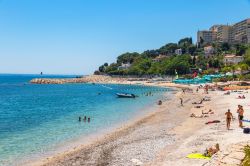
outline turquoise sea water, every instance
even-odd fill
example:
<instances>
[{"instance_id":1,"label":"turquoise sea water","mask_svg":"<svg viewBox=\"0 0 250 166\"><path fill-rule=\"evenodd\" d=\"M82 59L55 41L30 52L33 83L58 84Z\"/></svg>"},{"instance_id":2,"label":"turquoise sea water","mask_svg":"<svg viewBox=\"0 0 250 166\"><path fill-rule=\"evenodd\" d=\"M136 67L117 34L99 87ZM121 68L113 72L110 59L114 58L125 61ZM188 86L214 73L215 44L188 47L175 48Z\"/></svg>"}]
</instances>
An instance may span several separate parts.
<instances>
[{"instance_id":1,"label":"turquoise sea water","mask_svg":"<svg viewBox=\"0 0 250 166\"><path fill-rule=\"evenodd\" d=\"M41 77L37 75L0 75L0 165L15 165L23 159L35 155L44 154L49 151L53 151L57 147L65 142L73 140L81 137L90 135L127 121L139 114L146 112L146 108L150 107L155 104L158 99L163 99L163 93L170 89L166 89L153 87L143 87L139 85L132 86L130 85L74 84L60 85L37 85L27 83L33 78ZM140 96L135 99L121 99L116 97L116 92L122 92L133 93ZM79 116L86 116L91 118L91 122L87 123L78 121ZM149 91L153 92L153 96L144 96ZM70 77L68 76L43 76L46 77Z\"/></svg>"}]
</instances>

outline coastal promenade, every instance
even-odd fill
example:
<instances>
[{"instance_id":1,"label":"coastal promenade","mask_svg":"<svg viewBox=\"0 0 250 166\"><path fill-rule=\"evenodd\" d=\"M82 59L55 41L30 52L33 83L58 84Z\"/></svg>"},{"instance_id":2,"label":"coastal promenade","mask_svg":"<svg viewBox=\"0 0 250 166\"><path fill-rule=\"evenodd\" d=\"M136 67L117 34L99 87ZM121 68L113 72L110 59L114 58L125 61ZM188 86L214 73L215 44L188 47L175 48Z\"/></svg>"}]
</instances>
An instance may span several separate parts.
<instances>
[{"instance_id":1,"label":"coastal promenade","mask_svg":"<svg viewBox=\"0 0 250 166\"><path fill-rule=\"evenodd\" d=\"M250 117L248 98L250 98L249 91L235 92L225 96L223 91L209 91L209 94L204 94L203 88L196 92L197 85L178 85L170 83L150 82L140 82L144 85L161 86L168 86L193 89L193 92L189 91L183 93L181 90L174 92L172 100L166 101L153 112L115 130L106 135L99 137L84 145L70 149L55 156L52 156L46 159L31 163L30 165L48 166L89 165L105 165L128 166L134 165L161 166L175 165L188 166L192 165L196 166L207 165L205 166L224 165L240 165L241 161L245 156L242 152L242 148L249 140L249 135L243 134L242 129L238 127L237 114L236 112L238 104L243 105L246 118ZM191 153L203 153L208 148L215 145L217 142L220 146L220 151L209 160L199 159L190 159L185 156ZM225 112L230 108L235 118L231 125L231 130L226 130L226 123ZM236 154L232 151L228 151L232 146L240 144L241 150L241 154L237 153L237 159L234 158L234 155L230 157L227 153ZM196 118L189 117L192 113L198 116L203 115L202 111L206 112L211 109L215 114L209 114L208 117ZM191 103L198 102L205 97L211 98L211 101L206 101L201 104L199 108ZM218 119L221 123L207 124L204 123ZM238 95L246 95L246 99L237 99ZM180 98L183 98L184 107L180 105ZM103 83L115 83L114 79ZM132 83L124 80L119 83ZM244 123L244 127L249 127L250 124ZM136 84L139 82L133 82Z\"/></svg>"}]
</instances>

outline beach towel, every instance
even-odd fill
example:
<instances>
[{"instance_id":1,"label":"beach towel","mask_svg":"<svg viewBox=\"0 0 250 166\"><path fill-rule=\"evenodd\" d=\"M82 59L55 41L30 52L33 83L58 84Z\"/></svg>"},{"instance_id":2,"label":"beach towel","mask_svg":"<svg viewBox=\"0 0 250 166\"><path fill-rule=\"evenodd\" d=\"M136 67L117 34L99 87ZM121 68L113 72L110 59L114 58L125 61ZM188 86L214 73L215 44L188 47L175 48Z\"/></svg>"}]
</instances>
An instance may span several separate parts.
<instances>
[{"instance_id":1,"label":"beach towel","mask_svg":"<svg viewBox=\"0 0 250 166\"><path fill-rule=\"evenodd\" d=\"M250 122L250 120L244 119L241 121L246 122Z\"/></svg>"},{"instance_id":2,"label":"beach towel","mask_svg":"<svg viewBox=\"0 0 250 166\"><path fill-rule=\"evenodd\" d=\"M192 153L194 154L190 154L186 157L188 158L193 159L210 159L210 157L207 157L202 154L198 153Z\"/></svg>"}]
</instances>

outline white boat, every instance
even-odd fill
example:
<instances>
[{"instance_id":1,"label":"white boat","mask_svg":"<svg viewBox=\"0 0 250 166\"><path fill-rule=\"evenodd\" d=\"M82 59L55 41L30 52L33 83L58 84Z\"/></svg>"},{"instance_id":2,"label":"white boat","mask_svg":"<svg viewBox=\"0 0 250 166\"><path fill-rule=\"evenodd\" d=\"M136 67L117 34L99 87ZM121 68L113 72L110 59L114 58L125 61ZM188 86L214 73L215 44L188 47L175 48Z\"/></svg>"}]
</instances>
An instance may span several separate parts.
<instances>
[{"instance_id":1,"label":"white boat","mask_svg":"<svg viewBox=\"0 0 250 166\"><path fill-rule=\"evenodd\" d=\"M134 98L137 97L133 94L121 93L120 93L116 93L116 95L120 98Z\"/></svg>"}]
</instances>

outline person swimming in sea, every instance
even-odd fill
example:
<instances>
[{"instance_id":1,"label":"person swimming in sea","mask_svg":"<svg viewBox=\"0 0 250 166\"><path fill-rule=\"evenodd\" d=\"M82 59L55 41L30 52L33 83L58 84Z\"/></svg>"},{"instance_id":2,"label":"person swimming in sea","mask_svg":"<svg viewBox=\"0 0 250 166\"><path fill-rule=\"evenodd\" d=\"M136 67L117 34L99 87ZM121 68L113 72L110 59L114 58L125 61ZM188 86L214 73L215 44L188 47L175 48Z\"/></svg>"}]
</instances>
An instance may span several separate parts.
<instances>
[{"instance_id":1,"label":"person swimming in sea","mask_svg":"<svg viewBox=\"0 0 250 166\"><path fill-rule=\"evenodd\" d=\"M79 115L79 123L81 121L81 117Z\"/></svg>"},{"instance_id":2,"label":"person swimming in sea","mask_svg":"<svg viewBox=\"0 0 250 166\"><path fill-rule=\"evenodd\" d=\"M88 117L88 124L90 121L90 117Z\"/></svg>"},{"instance_id":3,"label":"person swimming in sea","mask_svg":"<svg viewBox=\"0 0 250 166\"><path fill-rule=\"evenodd\" d=\"M226 117L227 129L229 130L230 129L230 125L231 121L233 118L233 116L231 112L230 113L230 109L227 109L229 110L225 113Z\"/></svg>"},{"instance_id":4,"label":"person swimming in sea","mask_svg":"<svg viewBox=\"0 0 250 166\"><path fill-rule=\"evenodd\" d=\"M84 116L84 122L86 122L87 118L88 117Z\"/></svg>"}]
</instances>

